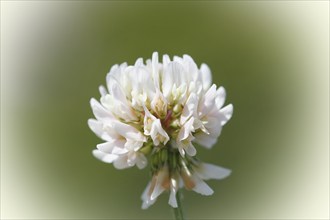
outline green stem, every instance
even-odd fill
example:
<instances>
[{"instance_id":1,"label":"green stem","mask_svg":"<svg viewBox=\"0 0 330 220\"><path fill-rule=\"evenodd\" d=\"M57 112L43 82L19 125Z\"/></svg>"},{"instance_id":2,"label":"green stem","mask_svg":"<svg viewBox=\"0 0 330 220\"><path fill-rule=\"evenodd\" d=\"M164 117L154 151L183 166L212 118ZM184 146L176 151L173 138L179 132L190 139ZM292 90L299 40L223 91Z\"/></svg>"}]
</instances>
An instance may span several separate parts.
<instances>
[{"instance_id":1,"label":"green stem","mask_svg":"<svg viewBox=\"0 0 330 220\"><path fill-rule=\"evenodd\" d=\"M180 190L179 190L176 195L176 198L178 206L177 208L173 208L175 220L184 220L184 218L182 206L181 200L182 196L181 195Z\"/></svg>"}]
</instances>

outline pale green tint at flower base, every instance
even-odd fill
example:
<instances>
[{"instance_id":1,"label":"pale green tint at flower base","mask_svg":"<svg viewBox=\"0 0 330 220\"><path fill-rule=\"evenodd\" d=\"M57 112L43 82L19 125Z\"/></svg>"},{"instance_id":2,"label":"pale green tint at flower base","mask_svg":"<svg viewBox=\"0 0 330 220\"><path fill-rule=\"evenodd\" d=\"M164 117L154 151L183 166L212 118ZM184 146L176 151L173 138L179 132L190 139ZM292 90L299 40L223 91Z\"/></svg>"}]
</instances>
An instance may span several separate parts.
<instances>
[{"instance_id":1,"label":"pale green tint at flower base","mask_svg":"<svg viewBox=\"0 0 330 220\"><path fill-rule=\"evenodd\" d=\"M126 62L133 65L138 57L150 58L153 52L181 56L189 54L197 64L207 63L212 73L212 82L225 88L227 92L227 103L234 103L235 110L233 118L225 125L219 140L210 150L196 145L197 155L203 162L220 165L233 171L229 177L220 181L210 180L206 182L214 191L213 196L203 196L183 189L185 215L187 219L329 219L329 9L329 1L156 1L1 1L1 194L1 219L172 219L171 208L168 204L169 194L164 193L157 198L157 202L147 210L141 210L141 195L151 177L148 166L143 171L136 168L117 170L111 165L97 161L90 152L103 141L94 135L86 123L86 119L94 117L88 102L91 97L99 98L98 86L105 83L105 77L112 65Z\"/></svg>"}]
</instances>

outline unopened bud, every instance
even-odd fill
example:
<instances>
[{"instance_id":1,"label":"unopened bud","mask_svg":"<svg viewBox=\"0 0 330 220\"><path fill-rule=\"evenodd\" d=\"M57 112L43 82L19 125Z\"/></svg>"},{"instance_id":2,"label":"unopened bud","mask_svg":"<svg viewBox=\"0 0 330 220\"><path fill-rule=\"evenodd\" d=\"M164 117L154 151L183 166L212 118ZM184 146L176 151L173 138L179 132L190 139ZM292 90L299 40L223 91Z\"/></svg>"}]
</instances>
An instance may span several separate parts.
<instances>
[{"instance_id":1,"label":"unopened bud","mask_svg":"<svg viewBox=\"0 0 330 220\"><path fill-rule=\"evenodd\" d=\"M173 108L173 112L176 113L181 113L182 112L182 108L181 104L176 104Z\"/></svg>"}]
</instances>

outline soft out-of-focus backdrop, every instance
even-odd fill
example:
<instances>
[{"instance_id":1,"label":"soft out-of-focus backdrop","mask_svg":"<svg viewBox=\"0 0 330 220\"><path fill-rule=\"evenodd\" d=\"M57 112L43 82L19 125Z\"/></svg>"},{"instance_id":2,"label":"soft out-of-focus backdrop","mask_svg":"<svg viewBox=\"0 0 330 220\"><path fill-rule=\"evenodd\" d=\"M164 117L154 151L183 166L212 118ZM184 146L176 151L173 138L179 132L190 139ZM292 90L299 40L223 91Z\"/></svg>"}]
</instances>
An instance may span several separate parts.
<instances>
[{"instance_id":1,"label":"soft out-of-focus backdrop","mask_svg":"<svg viewBox=\"0 0 330 220\"><path fill-rule=\"evenodd\" d=\"M329 135L329 2L287 1L236 1L180 2L86 1L1 1L1 217L5 219L98 218L158 219L172 217L167 195L162 195L157 203L146 211L141 210L140 196L149 179L148 171L136 168L120 171L93 158L90 151L101 141L88 129L87 119L92 117L89 102L91 97L99 98L98 86L105 83L105 76L112 65L126 61L132 65L138 57L149 58L154 50L170 56L188 54L192 56L198 64L207 63L213 72L214 82L225 87L227 91L227 103L233 103L235 109L233 118L225 127L217 145L212 150L198 149L199 158L234 170L229 178L222 181L208 181L216 193L210 197L204 197L191 192L184 191L184 207L187 217L192 219L213 218L279 218L312 219L329 217Z\"/></svg>"}]
</instances>

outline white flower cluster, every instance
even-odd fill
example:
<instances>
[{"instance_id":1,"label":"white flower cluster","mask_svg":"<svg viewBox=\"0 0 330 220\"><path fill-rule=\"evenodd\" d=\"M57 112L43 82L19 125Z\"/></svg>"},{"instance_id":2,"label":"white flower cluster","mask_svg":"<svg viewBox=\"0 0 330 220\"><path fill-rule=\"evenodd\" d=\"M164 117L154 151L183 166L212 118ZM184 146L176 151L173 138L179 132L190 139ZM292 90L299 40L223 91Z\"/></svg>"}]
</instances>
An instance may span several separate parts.
<instances>
[{"instance_id":1,"label":"white flower cluster","mask_svg":"<svg viewBox=\"0 0 330 220\"><path fill-rule=\"evenodd\" d=\"M223 107L226 95L223 87L216 88L212 81L211 72L207 65L203 63L199 69L190 56L175 57L171 61L168 55L164 55L160 63L157 51L144 63L142 58L137 59L133 66L129 66L125 63L112 67L106 78L107 87L100 86L101 97L100 102L91 98L91 106L96 119L89 119L88 123L90 128L105 142L97 145L97 149L93 151L94 156L106 163L112 163L116 168L121 169L136 166L141 169L147 165L147 156L151 156L153 177L142 197L143 201L143 209L153 204L160 193L167 189L171 191L170 203L173 207L177 207L175 195L179 187L184 187L208 196L212 191L203 180L211 178L219 179L228 176L230 171L224 168L202 163L195 158L196 152L196 144L210 149L216 142L221 132L222 128L231 117L234 109L231 104Z\"/></svg>"}]
</instances>

